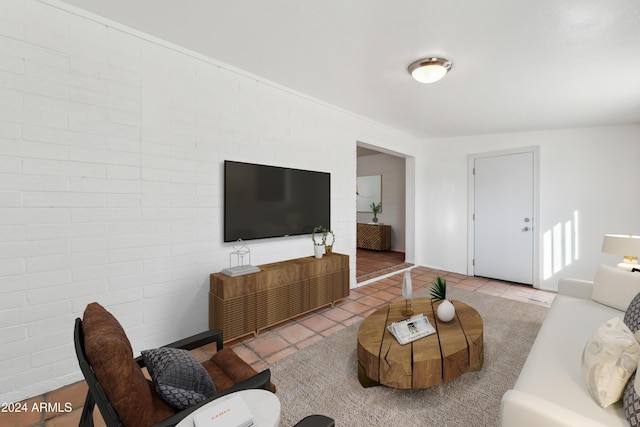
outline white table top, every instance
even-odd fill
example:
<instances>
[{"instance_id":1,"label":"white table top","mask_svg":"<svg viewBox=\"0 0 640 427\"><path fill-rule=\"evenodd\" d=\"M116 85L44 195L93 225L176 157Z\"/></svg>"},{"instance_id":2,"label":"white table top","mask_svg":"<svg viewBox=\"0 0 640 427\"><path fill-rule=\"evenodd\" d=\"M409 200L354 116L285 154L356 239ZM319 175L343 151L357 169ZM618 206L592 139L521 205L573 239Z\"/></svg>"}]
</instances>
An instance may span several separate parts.
<instances>
[{"instance_id":1,"label":"white table top","mask_svg":"<svg viewBox=\"0 0 640 427\"><path fill-rule=\"evenodd\" d=\"M183 419L176 427L193 427L193 417L200 412L214 405L225 401L233 396L241 396L245 403L249 408L254 418L254 427L276 427L279 425L281 408L280 401L274 393L263 389L252 389L235 392L224 396L209 403Z\"/></svg>"}]
</instances>

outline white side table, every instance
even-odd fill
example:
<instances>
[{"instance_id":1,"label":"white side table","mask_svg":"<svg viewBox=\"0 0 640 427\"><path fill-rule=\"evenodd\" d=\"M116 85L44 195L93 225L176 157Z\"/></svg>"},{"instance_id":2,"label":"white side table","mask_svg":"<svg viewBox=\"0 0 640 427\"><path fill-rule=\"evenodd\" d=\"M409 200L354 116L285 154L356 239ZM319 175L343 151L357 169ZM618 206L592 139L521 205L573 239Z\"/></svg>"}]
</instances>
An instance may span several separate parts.
<instances>
[{"instance_id":1,"label":"white side table","mask_svg":"<svg viewBox=\"0 0 640 427\"><path fill-rule=\"evenodd\" d=\"M224 396L209 403L183 419L176 427L193 427L193 417L200 412L214 405L225 401L233 396L241 396L245 403L249 408L254 418L254 422L253 427L276 427L279 425L281 408L280 401L274 393L263 389L250 389L236 392Z\"/></svg>"}]
</instances>

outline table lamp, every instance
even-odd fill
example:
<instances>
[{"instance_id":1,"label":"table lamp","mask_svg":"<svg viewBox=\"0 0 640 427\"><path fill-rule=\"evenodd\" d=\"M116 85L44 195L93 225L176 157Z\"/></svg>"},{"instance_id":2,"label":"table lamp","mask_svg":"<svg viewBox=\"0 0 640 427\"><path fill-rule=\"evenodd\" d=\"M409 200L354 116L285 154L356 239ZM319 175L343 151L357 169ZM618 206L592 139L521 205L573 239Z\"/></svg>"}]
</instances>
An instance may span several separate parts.
<instances>
[{"instance_id":1,"label":"table lamp","mask_svg":"<svg viewBox=\"0 0 640 427\"><path fill-rule=\"evenodd\" d=\"M605 234L602 247L602 252L619 255L623 255L623 262L616 266L628 271L632 271L635 269L640 270L640 266L638 263L638 257L640 254L640 236L628 235L623 235Z\"/></svg>"}]
</instances>

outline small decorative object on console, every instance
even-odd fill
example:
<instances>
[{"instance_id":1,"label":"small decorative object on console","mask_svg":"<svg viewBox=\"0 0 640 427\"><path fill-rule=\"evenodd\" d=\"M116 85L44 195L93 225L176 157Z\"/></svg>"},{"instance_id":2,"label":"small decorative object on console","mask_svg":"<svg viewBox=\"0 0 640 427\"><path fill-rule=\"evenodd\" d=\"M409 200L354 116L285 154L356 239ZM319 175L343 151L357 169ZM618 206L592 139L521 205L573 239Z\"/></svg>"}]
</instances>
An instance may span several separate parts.
<instances>
[{"instance_id":1,"label":"small decorative object on console","mask_svg":"<svg viewBox=\"0 0 640 427\"><path fill-rule=\"evenodd\" d=\"M222 274L233 277L252 273L259 272L259 268L250 264L251 258L250 250L242 240L243 239L237 239L237 245L233 245L233 250L230 254L230 267L222 270ZM247 255L249 264L244 265L244 259ZM234 263L234 256L235 258L235 266Z\"/></svg>"},{"instance_id":2,"label":"small decorative object on console","mask_svg":"<svg viewBox=\"0 0 640 427\"><path fill-rule=\"evenodd\" d=\"M375 202L372 202L370 206L374 215L372 220L374 224L375 223L378 223L378 220L377 215L381 210L382 203L380 201L377 205Z\"/></svg>"},{"instance_id":3,"label":"small decorative object on console","mask_svg":"<svg viewBox=\"0 0 640 427\"><path fill-rule=\"evenodd\" d=\"M331 255L332 253L332 249L335 242L335 235L332 230L326 230L325 245L325 254L327 255ZM331 236L331 240L330 244L328 241L328 237Z\"/></svg>"},{"instance_id":4,"label":"small decorative object on console","mask_svg":"<svg viewBox=\"0 0 640 427\"><path fill-rule=\"evenodd\" d=\"M311 235L314 246L314 257L320 259L328 248L326 244L327 240L327 235L330 231L323 226L319 225L314 228ZM316 240L316 236L318 233L321 237L320 241ZM333 241L336 240L334 236L331 244L331 248L328 253L332 250ZM333 237L333 233L331 232L331 233Z\"/></svg>"}]
</instances>

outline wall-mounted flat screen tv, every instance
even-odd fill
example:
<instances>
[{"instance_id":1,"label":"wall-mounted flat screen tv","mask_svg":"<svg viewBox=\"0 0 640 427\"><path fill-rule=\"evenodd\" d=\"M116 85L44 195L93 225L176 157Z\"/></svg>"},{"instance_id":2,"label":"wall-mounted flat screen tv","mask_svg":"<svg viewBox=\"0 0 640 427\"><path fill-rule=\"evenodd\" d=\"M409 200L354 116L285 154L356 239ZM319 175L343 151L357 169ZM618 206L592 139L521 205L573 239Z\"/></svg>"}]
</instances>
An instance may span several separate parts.
<instances>
[{"instance_id":1,"label":"wall-mounted flat screen tv","mask_svg":"<svg viewBox=\"0 0 640 427\"><path fill-rule=\"evenodd\" d=\"M330 173L229 161L224 161L224 242L299 235L312 233L314 227L321 225L330 229Z\"/></svg>"}]
</instances>

